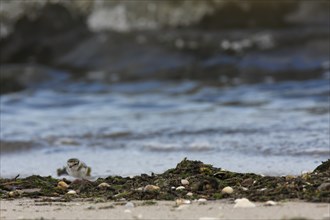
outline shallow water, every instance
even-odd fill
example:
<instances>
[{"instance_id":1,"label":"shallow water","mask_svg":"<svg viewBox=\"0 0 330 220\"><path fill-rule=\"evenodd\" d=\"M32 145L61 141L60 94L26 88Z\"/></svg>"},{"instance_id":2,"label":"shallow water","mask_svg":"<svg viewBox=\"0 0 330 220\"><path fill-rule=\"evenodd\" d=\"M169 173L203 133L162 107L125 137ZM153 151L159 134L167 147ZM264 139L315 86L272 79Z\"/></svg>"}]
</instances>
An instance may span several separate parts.
<instances>
[{"instance_id":1,"label":"shallow water","mask_svg":"<svg viewBox=\"0 0 330 220\"><path fill-rule=\"evenodd\" d=\"M1 157L1 176L6 177L19 175L24 176L33 174L48 175L56 175L56 169L64 166L68 158L78 157L92 167L94 176L119 175L133 175L143 173L160 172L173 167L185 157L198 160L229 170L243 172L252 172L275 175L290 174L299 174L305 170L313 170L320 162L329 158L329 78L313 80L258 84L218 88L190 81L180 82L169 82L153 81L104 85L96 83L85 84L77 82L51 88L44 88L9 94L1 96L1 141L6 142L25 142L32 146L27 150L7 151L3 142Z\"/></svg>"}]
</instances>

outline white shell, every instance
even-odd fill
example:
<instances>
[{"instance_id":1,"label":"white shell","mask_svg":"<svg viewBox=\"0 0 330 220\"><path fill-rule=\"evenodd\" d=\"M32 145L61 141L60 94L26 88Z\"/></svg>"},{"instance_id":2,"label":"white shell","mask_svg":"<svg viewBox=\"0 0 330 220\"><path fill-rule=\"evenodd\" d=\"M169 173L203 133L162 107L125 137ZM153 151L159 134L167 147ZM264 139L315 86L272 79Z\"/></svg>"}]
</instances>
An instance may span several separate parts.
<instances>
[{"instance_id":1,"label":"white shell","mask_svg":"<svg viewBox=\"0 0 330 220\"><path fill-rule=\"evenodd\" d=\"M181 182L182 185L189 185L189 181L186 179L182 179Z\"/></svg>"},{"instance_id":2,"label":"white shell","mask_svg":"<svg viewBox=\"0 0 330 220\"><path fill-rule=\"evenodd\" d=\"M184 190L186 188L184 186L180 186L175 189L177 190Z\"/></svg>"},{"instance_id":3,"label":"white shell","mask_svg":"<svg viewBox=\"0 0 330 220\"><path fill-rule=\"evenodd\" d=\"M234 191L232 187L228 186L226 187L224 187L221 192L224 194L232 194Z\"/></svg>"},{"instance_id":4,"label":"white shell","mask_svg":"<svg viewBox=\"0 0 330 220\"><path fill-rule=\"evenodd\" d=\"M105 189L110 187L110 185L108 183L104 182L102 183L100 183L97 187L101 189Z\"/></svg>"},{"instance_id":5,"label":"white shell","mask_svg":"<svg viewBox=\"0 0 330 220\"><path fill-rule=\"evenodd\" d=\"M236 205L235 203L234 208L252 208L257 206L246 198L241 198L243 199L236 199L235 201Z\"/></svg>"},{"instance_id":6,"label":"white shell","mask_svg":"<svg viewBox=\"0 0 330 220\"><path fill-rule=\"evenodd\" d=\"M276 206L277 204L278 203L271 200L268 201L264 203L266 204L263 205L268 206Z\"/></svg>"},{"instance_id":7,"label":"white shell","mask_svg":"<svg viewBox=\"0 0 330 220\"><path fill-rule=\"evenodd\" d=\"M66 193L72 195L77 194L75 190L70 190Z\"/></svg>"}]
</instances>

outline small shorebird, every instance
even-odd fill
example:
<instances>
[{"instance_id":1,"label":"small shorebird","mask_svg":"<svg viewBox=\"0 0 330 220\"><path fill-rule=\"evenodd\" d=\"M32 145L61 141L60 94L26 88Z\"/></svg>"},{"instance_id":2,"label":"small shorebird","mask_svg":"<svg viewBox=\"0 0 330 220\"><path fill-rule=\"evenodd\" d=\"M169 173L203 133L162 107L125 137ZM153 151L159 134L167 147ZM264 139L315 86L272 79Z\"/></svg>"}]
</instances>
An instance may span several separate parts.
<instances>
[{"instance_id":1,"label":"small shorebird","mask_svg":"<svg viewBox=\"0 0 330 220\"><path fill-rule=\"evenodd\" d=\"M69 175L73 177L82 179L86 179L91 176L91 167L89 167L83 162L78 159L74 158L72 158L67 161L67 165L66 170Z\"/></svg>"}]
</instances>

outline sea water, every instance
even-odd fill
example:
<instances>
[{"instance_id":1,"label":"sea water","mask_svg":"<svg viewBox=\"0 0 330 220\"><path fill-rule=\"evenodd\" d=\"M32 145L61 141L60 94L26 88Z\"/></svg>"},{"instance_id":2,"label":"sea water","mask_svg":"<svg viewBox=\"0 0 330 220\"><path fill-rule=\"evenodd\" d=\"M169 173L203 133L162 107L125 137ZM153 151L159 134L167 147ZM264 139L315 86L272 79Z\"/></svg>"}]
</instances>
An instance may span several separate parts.
<instances>
[{"instance_id":1,"label":"sea water","mask_svg":"<svg viewBox=\"0 0 330 220\"><path fill-rule=\"evenodd\" d=\"M79 158L91 167L93 176L123 175L127 176L153 172L159 173L173 167L184 158L202 161L229 170L239 172L251 172L274 175L299 174L303 171L310 171L323 161L329 158L329 78L322 78L302 81L291 81L219 87L192 81L173 82L169 81L150 81L108 84L94 83L83 84L74 82L53 88L43 88L2 95L0 100L1 108L1 177L26 176L34 174L56 176L56 170L65 166L67 159L74 157ZM10 148L6 147L8 143L15 143Z\"/></svg>"}]
</instances>

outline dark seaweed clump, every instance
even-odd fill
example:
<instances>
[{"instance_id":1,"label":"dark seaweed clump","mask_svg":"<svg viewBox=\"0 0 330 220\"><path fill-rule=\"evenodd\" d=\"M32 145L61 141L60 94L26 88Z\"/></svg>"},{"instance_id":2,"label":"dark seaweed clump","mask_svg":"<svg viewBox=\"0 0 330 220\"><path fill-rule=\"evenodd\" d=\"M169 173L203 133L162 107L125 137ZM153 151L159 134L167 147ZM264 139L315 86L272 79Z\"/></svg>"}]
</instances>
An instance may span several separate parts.
<instances>
[{"instance_id":1,"label":"dark seaweed clump","mask_svg":"<svg viewBox=\"0 0 330 220\"><path fill-rule=\"evenodd\" d=\"M245 197L253 201L262 201L273 200L277 201L289 199L299 199L312 202L330 202L330 160L324 162L311 173L307 173L299 176L263 176L251 173L237 173L223 170L198 161L192 161L184 159L176 167L161 174L143 174L133 177L110 176L106 178L100 178L93 182L85 180L71 182L65 179L55 179L51 177L31 176L26 178L6 179L0 178L0 198L11 198L28 197L32 198L45 197L56 197L64 201L69 201L73 198L87 198L107 200L119 200L123 198L130 200L173 200L179 198L195 199L200 198L205 198L211 200L227 198L232 199ZM182 190L176 190L176 187L181 186L181 179L187 179L190 183ZM220 191L227 186L233 187L234 191L232 194L224 194ZM69 186L68 190L57 187L58 181L65 181ZM152 185L160 187L156 190L144 190L145 185ZM101 183L107 183L111 186L102 189L97 186ZM70 189L75 190L78 194L72 195L66 194ZM187 197L187 192L193 192L193 197Z\"/></svg>"}]
</instances>

